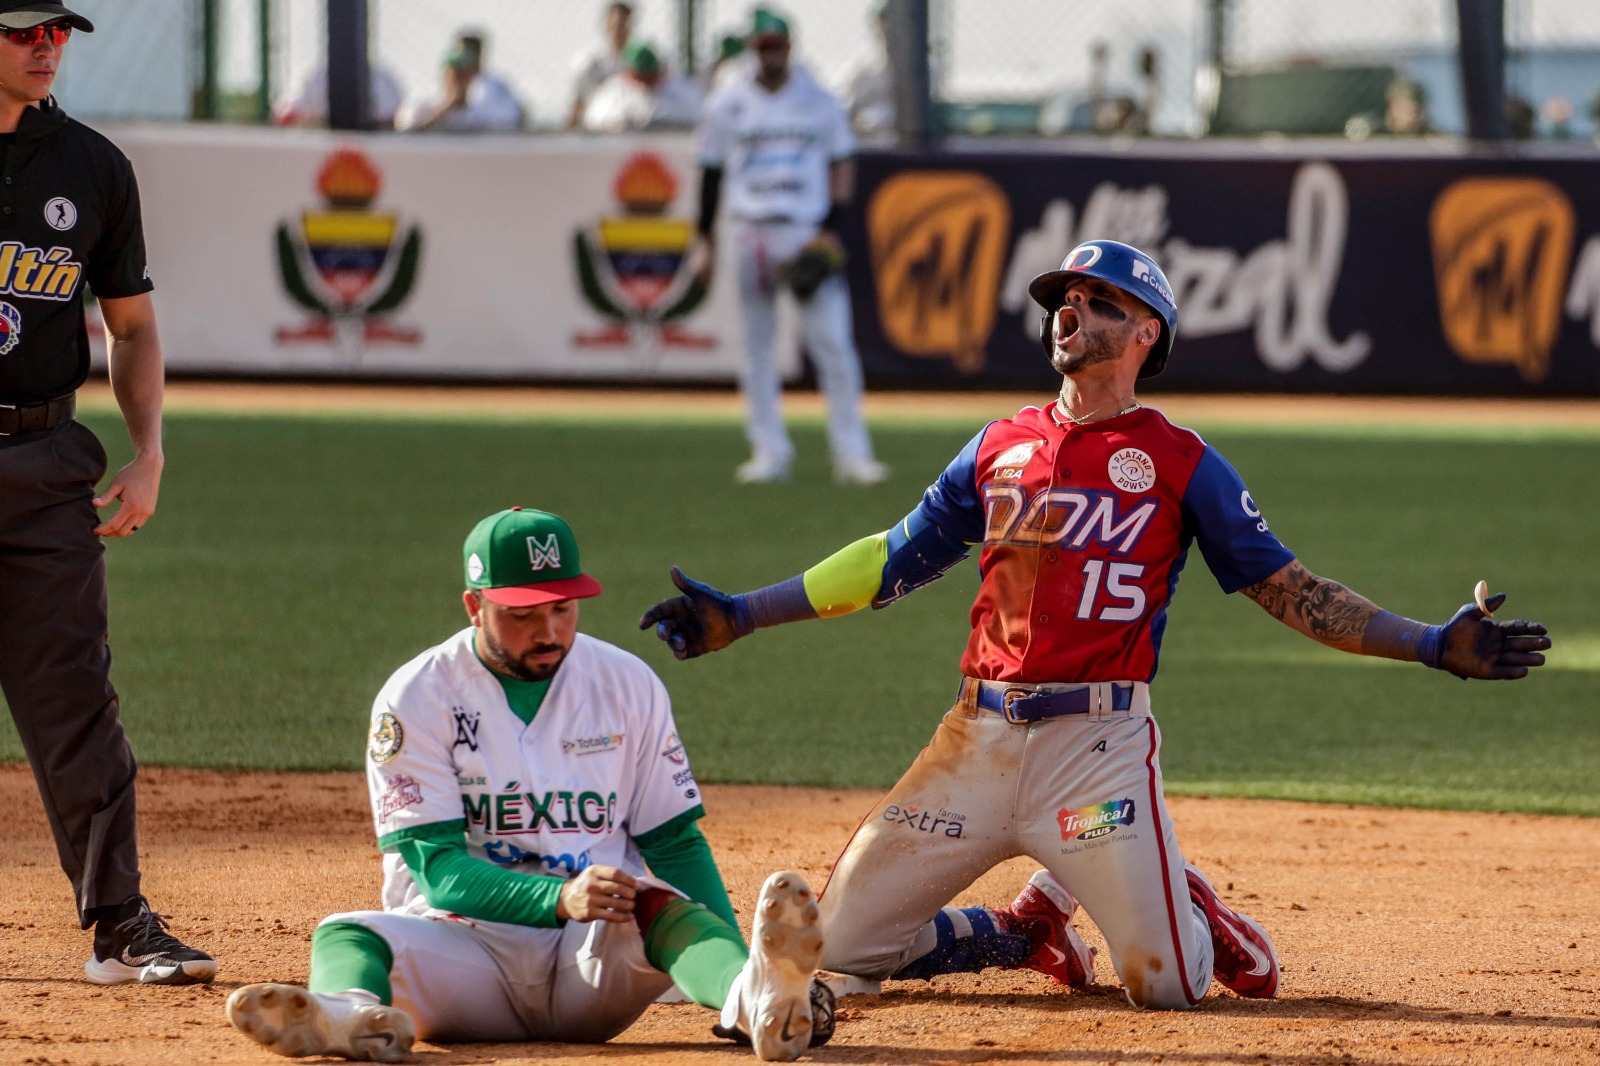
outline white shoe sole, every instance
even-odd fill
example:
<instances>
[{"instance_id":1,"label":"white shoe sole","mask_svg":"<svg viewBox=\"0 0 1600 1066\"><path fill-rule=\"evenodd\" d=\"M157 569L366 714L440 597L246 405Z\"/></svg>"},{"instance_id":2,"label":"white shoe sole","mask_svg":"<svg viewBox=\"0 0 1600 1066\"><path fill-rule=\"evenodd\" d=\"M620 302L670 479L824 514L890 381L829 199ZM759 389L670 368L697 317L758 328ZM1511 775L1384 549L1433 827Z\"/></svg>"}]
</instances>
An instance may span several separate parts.
<instances>
[{"instance_id":1,"label":"white shoe sole","mask_svg":"<svg viewBox=\"0 0 1600 1066\"><path fill-rule=\"evenodd\" d=\"M111 985L130 983L182 985L209 983L215 978L217 963L212 959L196 960L175 964L148 963L141 966L131 966L114 959L102 960L92 957L85 964L84 969L87 980L98 985Z\"/></svg>"},{"instance_id":2,"label":"white shoe sole","mask_svg":"<svg viewBox=\"0 0 1600 1066\"><path fill-rule=\"evenodd\" d=\"M750 1016L746 1021L755 1053L763 1061L794 1061L808 1049L812 1033L810 987L822 954L823 937L817 900L804 878L796 872L782 871L771 875L762 887L754 917L750 965Z\"/></svg>"},{"instance_id":3,"label":"white shoe sole","mask_svg":"<svg viewBox=\"0 0 1600 1066\"><path fill-rule=\"evenodd\" d=\"M390 1063L404 1063L415 1040L415 1027L409 1015L399 1008L377 1005L354 1005L340 1017L331 1016L321 997L296 986L269 983L248 985L233 991L226 1004L227 1017L238 1029L269 1050L283 1056L335 1055L351 1060Z\"/></svg>"}]
</instances>

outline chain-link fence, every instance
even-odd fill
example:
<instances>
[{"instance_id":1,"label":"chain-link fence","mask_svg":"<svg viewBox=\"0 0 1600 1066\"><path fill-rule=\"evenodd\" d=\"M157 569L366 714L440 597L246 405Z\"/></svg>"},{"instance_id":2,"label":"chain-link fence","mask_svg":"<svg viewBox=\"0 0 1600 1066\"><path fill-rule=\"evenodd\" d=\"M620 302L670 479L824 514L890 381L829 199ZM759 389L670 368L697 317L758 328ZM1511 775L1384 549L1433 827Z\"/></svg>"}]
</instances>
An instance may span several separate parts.
<instances>
[{"instance_id":1,"label":"chain-link fence","mask_svg":"<svg viewBox=\"0 0 1600 1066\"><path fill-rule=\"evenodd\" d=\"M1168 136L1285 134L1366 137L1465 132L1454 0L1144 0L1138 4L1043 3L1039 0L929 0L931 66L939 119L950 133L1032 135L1099 133ZM243 120L264 115L263 82L280 105L317 73L326 53L326 0L75 0L100 29L75 41L59 83L64 104L84 115L168 119L204 114ZM486 41L485 69L499 76L525 106L530 130L560 130L568 119L578 64L604 46L608 0L369 0L371 60L387 80L386 93L415 103L440 93L444 62L461 30L479 30ZM1507 115L1514 137L1595 137L1600 94L1600 5L1593 0L1505 0ZM885 0L793 0L771 4L791 16L797 57L825 84L847 97L854 86L884 90L885 49L876 18ZM633 0L632 39L650 43L671 69L706 68L748 25L757 0Z\"/></svg>"}]
</instances>

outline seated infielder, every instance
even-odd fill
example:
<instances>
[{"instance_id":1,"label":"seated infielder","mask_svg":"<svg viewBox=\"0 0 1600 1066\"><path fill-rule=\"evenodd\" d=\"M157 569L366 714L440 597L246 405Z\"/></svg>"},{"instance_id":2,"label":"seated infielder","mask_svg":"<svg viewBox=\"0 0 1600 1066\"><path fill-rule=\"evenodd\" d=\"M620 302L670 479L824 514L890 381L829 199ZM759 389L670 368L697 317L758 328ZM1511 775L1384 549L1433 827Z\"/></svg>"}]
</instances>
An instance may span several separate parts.
<instances>
[{"instance_id":1,"label":"seated infielder","mask_svg":"<svg viewBox=\"0 0 1600 1066\"><path fill-rule=\"evenodd\" d=\"M800 874L777 872L762 887L747 949L709 846L695 823L705 812L662 683L640 658L578 631L580 599L600 594L601 584L582 572L573 531L559 516L514 507L481 520L466 540L464 604L472 625L398 669L376 697L366 761L372 811L384 865L383 910L332 914L312 936L309 988L254 983L232 993L227 1016L241 1030L276 1053L400 1063L418 1036L435 1042L604 1041L623 1031L675 983L691 999L721 1011L717 1035L753 1044L758 1058L787 1062L833 1034L833 995L814 975L823 943L816 900Z\"/></svg>"},{"instance_id":2,"label":"seated infielder","mask_svg":"<svg viewBox=\"0 0 1600 1066\"><path fill-rule=\"evenodd\" d=\"M1069 923L1079 901L1104 935L1127 996L1137 1006L1183 1009L1199 1003L1214 978L1241 996L1271 998L1279 985L1279 961L1263 927L1223 904L1202 872L1186 863L1165 805L1150 690L1178 574L1194 545L1225 592L1241 592L1288 626L1325 645L1360 654L1419 662L1466 678L1513 679L1542 664L1550 641L1536 622L1488 620L1505 597L1483 595L1438 626L1393 615L1334 581L1313 575L1273 535L1237 473L1205 441L1134 399L1134 383L1163 369L1176 327L1178 312L1165 276L1145 253L1113 241L1088 241L1028 288L1044 311L1040 339L1063 384L1058 398L981 429L899 525L855 543L787 582L735 597L672 572L682 595L653 607L643 618L683 659L714 651L760 627L889 605L979 550L981 579L956 702L921 755L857 831L822 892L827 969L872 978L917 978L994 966L1028 966L1071 986L1091 981L1093 959ZM945 907L951 896L998 862L1026 853L1045 866L1007 909Z\"/></svg>"}]
</instances>

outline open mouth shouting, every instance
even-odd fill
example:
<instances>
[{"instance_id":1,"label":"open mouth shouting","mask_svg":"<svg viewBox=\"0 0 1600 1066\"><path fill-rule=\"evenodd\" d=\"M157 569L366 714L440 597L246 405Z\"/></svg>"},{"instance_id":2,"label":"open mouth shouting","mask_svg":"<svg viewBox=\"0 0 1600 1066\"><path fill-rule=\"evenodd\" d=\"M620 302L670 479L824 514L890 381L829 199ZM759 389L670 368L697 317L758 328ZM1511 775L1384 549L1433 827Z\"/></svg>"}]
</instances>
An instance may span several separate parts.
<instances>
[{"instance_id":1,"label":"open mouth shouting","mask_svg":"<svg viewBox=\"0 0 1600 1066\"><path fill-rule=\"evenodd\" d=\"M1057 311L1055 318L1054 342L1058 347L1067 344L1078 332L1082 323L1078 310L1070 305L1066 305Z\"/></svg>"}]
</instances>

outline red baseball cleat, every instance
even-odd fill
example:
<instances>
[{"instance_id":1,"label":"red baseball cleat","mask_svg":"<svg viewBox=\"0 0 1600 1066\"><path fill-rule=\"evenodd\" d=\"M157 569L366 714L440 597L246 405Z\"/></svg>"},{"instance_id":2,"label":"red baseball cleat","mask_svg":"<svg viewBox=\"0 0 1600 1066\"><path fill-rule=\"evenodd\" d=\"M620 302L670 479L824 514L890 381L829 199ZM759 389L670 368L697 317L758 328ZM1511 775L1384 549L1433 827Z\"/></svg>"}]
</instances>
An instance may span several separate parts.
<instances>
[{"instance_id":1,"label":"red baseball cleat","mask_svg":"<svg viewBox=\"0 0 1600 1066\"><path fill-rule=\"evenodd\" d=\"M1004 933L1027 936L1033 948L1018 966L1045 974L1058 983L1077 988L1084 987L1093 982L1095 950L1087 945L1070 923L1079 903L1048 870L1041 869L1034 874L1014 902L1008 907L994 912Z\"/></svg>"},{"instance_id":2,"label":"red baseball cleat","mask_svg":"<svg viewBox=\"0 0 1600 1066\"><path fill-rule=\"evenodd\" d=\"M1249 998L1273 998L1279 983L1279 962L1269 937L1259 923L1222 903L1207 878L1194 866L1185 864L1191 900L1206 912L1214 947L1214 976L1218 981L1238 995Z\"/></svg>"}]
</instances>

